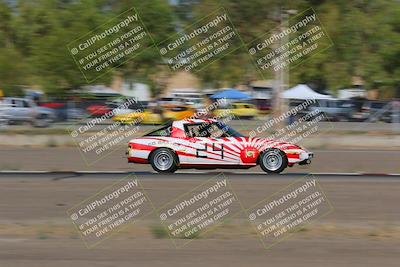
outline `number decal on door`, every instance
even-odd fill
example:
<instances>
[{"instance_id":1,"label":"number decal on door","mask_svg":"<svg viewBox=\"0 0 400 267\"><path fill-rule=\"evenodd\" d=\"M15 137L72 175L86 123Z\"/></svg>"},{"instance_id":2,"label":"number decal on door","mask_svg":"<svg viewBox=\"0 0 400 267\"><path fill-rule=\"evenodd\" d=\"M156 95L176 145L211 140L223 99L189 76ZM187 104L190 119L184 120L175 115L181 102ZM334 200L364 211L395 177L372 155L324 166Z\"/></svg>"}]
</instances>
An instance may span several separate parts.
<instances>
[{"instance_id":1,"label":"number decal on door","mask_svg":"<svg viewBox=\"0 0 400 267\"><path fill-rule=\"evenodd\" d=\"M208 148L207 143L205 143L203 148L196 149L196 157L199 158L208 158L208 156L206 155L200 155L200 152L207 152L208 150ZM222 146L219 148L215 146L215 143L213 143L212 147L212 151L216 152L220 151L221 152L220 157L221 155L221 159L224 159L224 146L223 144L219 145Z\"/></svg>"},{"instance_id":2,"label":"number decal on door","mask_svg":"<svg viewBox=\"0 0 400 267\"><path fill-rule=\"evenodd\" d=\"M203 151L207 152L207 143L204 144L204 149L196 149L196 157L199 158L208 158L207 155L200 155L199 152Z\"/></svg>"},{"instance_id":3,"label":"number decal on door","mask_svg":"<svg viewBox=\"0 0 400 267\"><path fill-rule=\"evenodd\" d=\"M212 147L213 151L220 151L221 153L221 159L224 159L224 146L225 145L221 144L221 148L217 148L215 145L215 144L214 142Z\"/></svg>"}]
</instances>

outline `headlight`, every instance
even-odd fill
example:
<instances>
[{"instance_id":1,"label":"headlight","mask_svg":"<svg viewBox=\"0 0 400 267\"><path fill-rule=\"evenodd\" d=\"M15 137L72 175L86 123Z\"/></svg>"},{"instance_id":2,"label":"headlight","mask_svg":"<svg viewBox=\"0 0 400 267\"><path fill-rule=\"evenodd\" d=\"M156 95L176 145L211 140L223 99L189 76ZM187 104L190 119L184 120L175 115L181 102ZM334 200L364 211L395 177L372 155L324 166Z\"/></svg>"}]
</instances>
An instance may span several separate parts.
<instances>
[{"instance_id":1,"label":"headlight","mask_svg":"<svg viewBox=\"0 0 400 267\"><path fill-rule=\"evenodd\" d=\"M295 144L295 146L296 146L300 149L305 150L302 146Z\"/></svg>"}]
</instances>

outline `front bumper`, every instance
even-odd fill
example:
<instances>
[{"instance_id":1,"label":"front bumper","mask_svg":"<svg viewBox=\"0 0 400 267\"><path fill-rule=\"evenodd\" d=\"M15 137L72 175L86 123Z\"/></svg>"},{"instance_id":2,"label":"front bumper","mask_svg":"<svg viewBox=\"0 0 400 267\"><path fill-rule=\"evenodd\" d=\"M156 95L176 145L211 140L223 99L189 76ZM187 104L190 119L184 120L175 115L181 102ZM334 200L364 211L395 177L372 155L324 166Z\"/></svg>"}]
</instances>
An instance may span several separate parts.
<instances>
[{"instance_id":1,"label":"front bumper","mask_svg":"<svg viewBox=\"0 0 400 267\"><path fill-rule=\"evenodd\" d=\"M314 156L314 153L312 152L302 152L300 156L301 161L297 164L302 165L306 165L311 164L311 160Z\"/></svg>"}]
</instances>

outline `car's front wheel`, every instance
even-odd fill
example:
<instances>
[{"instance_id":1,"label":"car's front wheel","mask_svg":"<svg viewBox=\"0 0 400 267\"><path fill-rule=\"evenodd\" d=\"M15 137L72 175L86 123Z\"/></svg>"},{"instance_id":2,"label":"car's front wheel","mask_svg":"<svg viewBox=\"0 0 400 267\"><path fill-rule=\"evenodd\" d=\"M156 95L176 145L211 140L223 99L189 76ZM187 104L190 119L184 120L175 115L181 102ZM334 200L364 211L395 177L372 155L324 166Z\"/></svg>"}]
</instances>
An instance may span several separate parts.
<instances>
[{"instance_id":1,"label":"car's front wheel","mask_svg":"<svg viewBox=\"0 0 400 267\"><path fill-rule=\"evenodd\" d=\"M288 160L286 154L282 151L278 149L268 149L260 155L259 162L260 166L265 172L270 173L279 173L283 171L288 165Z\"/></svg>"},{"instance_id":2,"label":"car's front wheel","mask_svg":"<svg viewBox=\"0 0 400 267\"><path fill-rule=\"evenodd\" d=\"M171 173L175 172L178 168L178 159L176 155L172 150L165 148L160 148L151 153L149 160L151 165L154 170L160 173Z\"/></svg>"}]
</instances>

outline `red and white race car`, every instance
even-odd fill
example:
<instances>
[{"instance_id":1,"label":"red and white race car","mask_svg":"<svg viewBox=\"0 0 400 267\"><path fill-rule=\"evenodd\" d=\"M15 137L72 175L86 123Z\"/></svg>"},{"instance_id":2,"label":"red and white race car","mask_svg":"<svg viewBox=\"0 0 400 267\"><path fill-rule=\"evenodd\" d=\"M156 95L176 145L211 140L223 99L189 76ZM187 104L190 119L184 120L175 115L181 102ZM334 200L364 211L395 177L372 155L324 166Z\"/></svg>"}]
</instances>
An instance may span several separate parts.
<instances>
[{"instance_id":1,"label":"red and white race car","mask_svg":"<svg viewBox=\"0 0 400 267\"><path fill-rule=\"evenodd\" d=\"M295 164L305 165L310 163L313 153L293 144L263 138L251 137L245 137L231 128L227 125L212 119L208 120L196 119L188 120L175 121L157 130L151 132L142 137L133 139L129 142L127 154L129 163L139 163L146 164L150 163L155 171L162 173L170 173L174 172L179 168L198 168L205 169L228 168L249 168L258 165L266 172L271 173L280 173L288 166L292 166Z\"/></svg>"}]
</instances>

